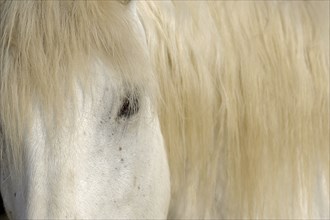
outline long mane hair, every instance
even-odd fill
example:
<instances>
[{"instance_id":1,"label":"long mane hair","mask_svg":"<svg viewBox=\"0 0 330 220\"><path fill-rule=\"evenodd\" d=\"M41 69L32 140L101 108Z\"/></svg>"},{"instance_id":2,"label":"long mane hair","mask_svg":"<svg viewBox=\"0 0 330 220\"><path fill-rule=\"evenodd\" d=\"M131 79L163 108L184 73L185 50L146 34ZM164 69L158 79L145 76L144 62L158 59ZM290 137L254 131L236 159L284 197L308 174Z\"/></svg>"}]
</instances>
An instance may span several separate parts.
<instances>
[{"instance_id":1,"label":"long mane hair","mask_svg":"<svg viewBox=\"0 0 330 220\"><path fill-rule=\"evenodd\" d=\"M149 49L154 71L157 73L162 98L159 107L160 120L167 147L171 173L172 199L169 218L305 218L319 216L324 217L329 216L329 2L217 1L177 2L173 1L164 3L146 1L139 4L139 14L146 30ZM317 202L326 200L325 204ZM318 192L321 197L315 197ZM324 185L319 184L322 180Z\"/></svg>"},{"instance_id":2,"label":"long mane hair","mask_svg":"<svg viewBox=\"0 0 330 220\"><path fill-rule=\"evenodd\" d=\"M148 88L147 94L153 91L167 150L171 174L172 197L169 218L288 218L329 217L329 2L289 2L171 1L137 1L138 15L145 30L149 54L139 55L129 53L131 47L142 47L135 38L135 30L131 28L126 5L110 1L0 1L0 113L2 148L14 165L13 172L19 169L23 138L30 125L31 115L36 105L42 110L46 123L46 133L54 133L53 126L57 127L68 112L65 107L69 100L74 99L74 82L79 81L86 90L91 82L89 67L85 65L96 55L111 62L124 77L129 87ZM148 55L151 62L152 72L144 68Z\"/></svg>"}]
</instances>

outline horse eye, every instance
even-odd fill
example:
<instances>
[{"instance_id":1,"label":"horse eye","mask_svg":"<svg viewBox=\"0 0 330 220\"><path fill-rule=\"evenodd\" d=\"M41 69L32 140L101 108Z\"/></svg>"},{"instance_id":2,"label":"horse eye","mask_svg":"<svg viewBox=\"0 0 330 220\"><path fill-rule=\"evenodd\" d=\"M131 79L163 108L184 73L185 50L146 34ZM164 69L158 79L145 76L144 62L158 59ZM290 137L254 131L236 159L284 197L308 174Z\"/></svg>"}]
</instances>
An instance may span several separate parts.
<instances>
[{"instance_id":1,"label":"horse eye","mask_svg":"<svg viewBox=\"0 0 330 220\"><path fill-rule=\"evenodd\" d=\"M118 117L123 118L129 118L134 115L139 111L139 102L138 98L134 96L135 97L126 96L123 101L122 104L122 105L118 113Z\"/></svg>"},{"instance_id":2,"label":"horse eye","mask_svg":"<svg viewBox=\"0 0 330 220\"><path fill-rule=\"evenodd\" d=\"M129 4L131 0L120 0L120 3L124 5L125 5Z\"/></svg>"}]
</instances>

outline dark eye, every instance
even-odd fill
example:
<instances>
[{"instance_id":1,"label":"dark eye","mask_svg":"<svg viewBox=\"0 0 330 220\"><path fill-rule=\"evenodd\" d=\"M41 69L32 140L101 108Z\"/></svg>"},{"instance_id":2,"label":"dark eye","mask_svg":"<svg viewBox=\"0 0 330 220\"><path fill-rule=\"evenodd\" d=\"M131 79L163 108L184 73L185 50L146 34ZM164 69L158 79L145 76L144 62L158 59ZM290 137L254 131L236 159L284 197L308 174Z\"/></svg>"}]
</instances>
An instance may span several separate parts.
<instances>
[{"instance_id":1,"label":"dark eye","mask_svg":"<svg viewBox=\"0 0 330 220\"><path fill-rule=\"evenodd\" d=\"M129 4L131 0L120 0L120 3L124 5L125 5Z\"/></svg>"},{"instance_id":2,"label":"dark eye","mask_svg":"<svg viewBox=\"0 0 330 220\"><path fill-rule=\"evenodd\" d=\"M127 96L123 99L121 107L118 113L118 117L123 118L129 118L134 115L139 111L139 101L137 97L133 95L134 96Z\"/></svg>"}]
</instances>

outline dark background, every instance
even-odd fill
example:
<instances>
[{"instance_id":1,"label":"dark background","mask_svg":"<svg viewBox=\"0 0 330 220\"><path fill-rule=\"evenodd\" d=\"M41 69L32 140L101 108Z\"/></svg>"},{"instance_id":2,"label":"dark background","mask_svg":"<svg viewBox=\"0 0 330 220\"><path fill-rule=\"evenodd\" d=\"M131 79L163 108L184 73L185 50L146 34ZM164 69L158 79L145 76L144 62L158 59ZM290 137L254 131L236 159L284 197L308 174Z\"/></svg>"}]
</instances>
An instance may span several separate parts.
<instances>
[{"instance_id":1,"label":"dark background","mask_svg":"<svg viewBox=\"0 0 330 220\"><path fill-rule=\"evenodd\" d=\"M0 215L3 214L4 214L4 210L2 198L1 193L0 196Z\"/></svg>"},{"instance_id":2,"label":"dark background","mask_svg":"<svg viewBox=\"0 0 330 220\"><path fill-rule=\"evenodd\" d=\"M5 211L4 210L2 198L1 193L0 196L0 220L2 220L6 219L5 215Z\"/></svg>"}]
</instances>

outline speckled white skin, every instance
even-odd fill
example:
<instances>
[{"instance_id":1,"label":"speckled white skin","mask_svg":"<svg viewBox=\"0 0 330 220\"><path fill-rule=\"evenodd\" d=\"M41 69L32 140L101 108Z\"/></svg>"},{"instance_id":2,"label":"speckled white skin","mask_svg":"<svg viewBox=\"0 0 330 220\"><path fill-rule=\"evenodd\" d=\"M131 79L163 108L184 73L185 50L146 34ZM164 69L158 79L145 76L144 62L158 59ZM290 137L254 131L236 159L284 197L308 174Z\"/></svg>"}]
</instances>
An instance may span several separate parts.
<instances>
[{"instance_id":1,"label":"speckled white skin","mask_svg":"<svg viewBox=\"0 0 330 220\"><path fill-rule=\"evenodd\" d=\"M24 160L25 168L22 178L24 184L23 189L18 189L9 181L4 182L1 189L6 207L12 218L86 218L93 219L98 218L109 219L166 218L167 214L170 196L170 189L169 172L165 150L157 116L153 111L147 98L141 96L139 112L127 119L117 117L122 101L117 95L121 85L112 72L109 76L109 70L99 62L95 68L95 79L91 95L84 95L78 86L78 109L76 113L76 126L73 131L71 126L64 127L62 132L56 138L56 144L52 146L45 146L45 136L40 114L36 112L32 134L26 140Z\"/></svg>"}]
</instances>

